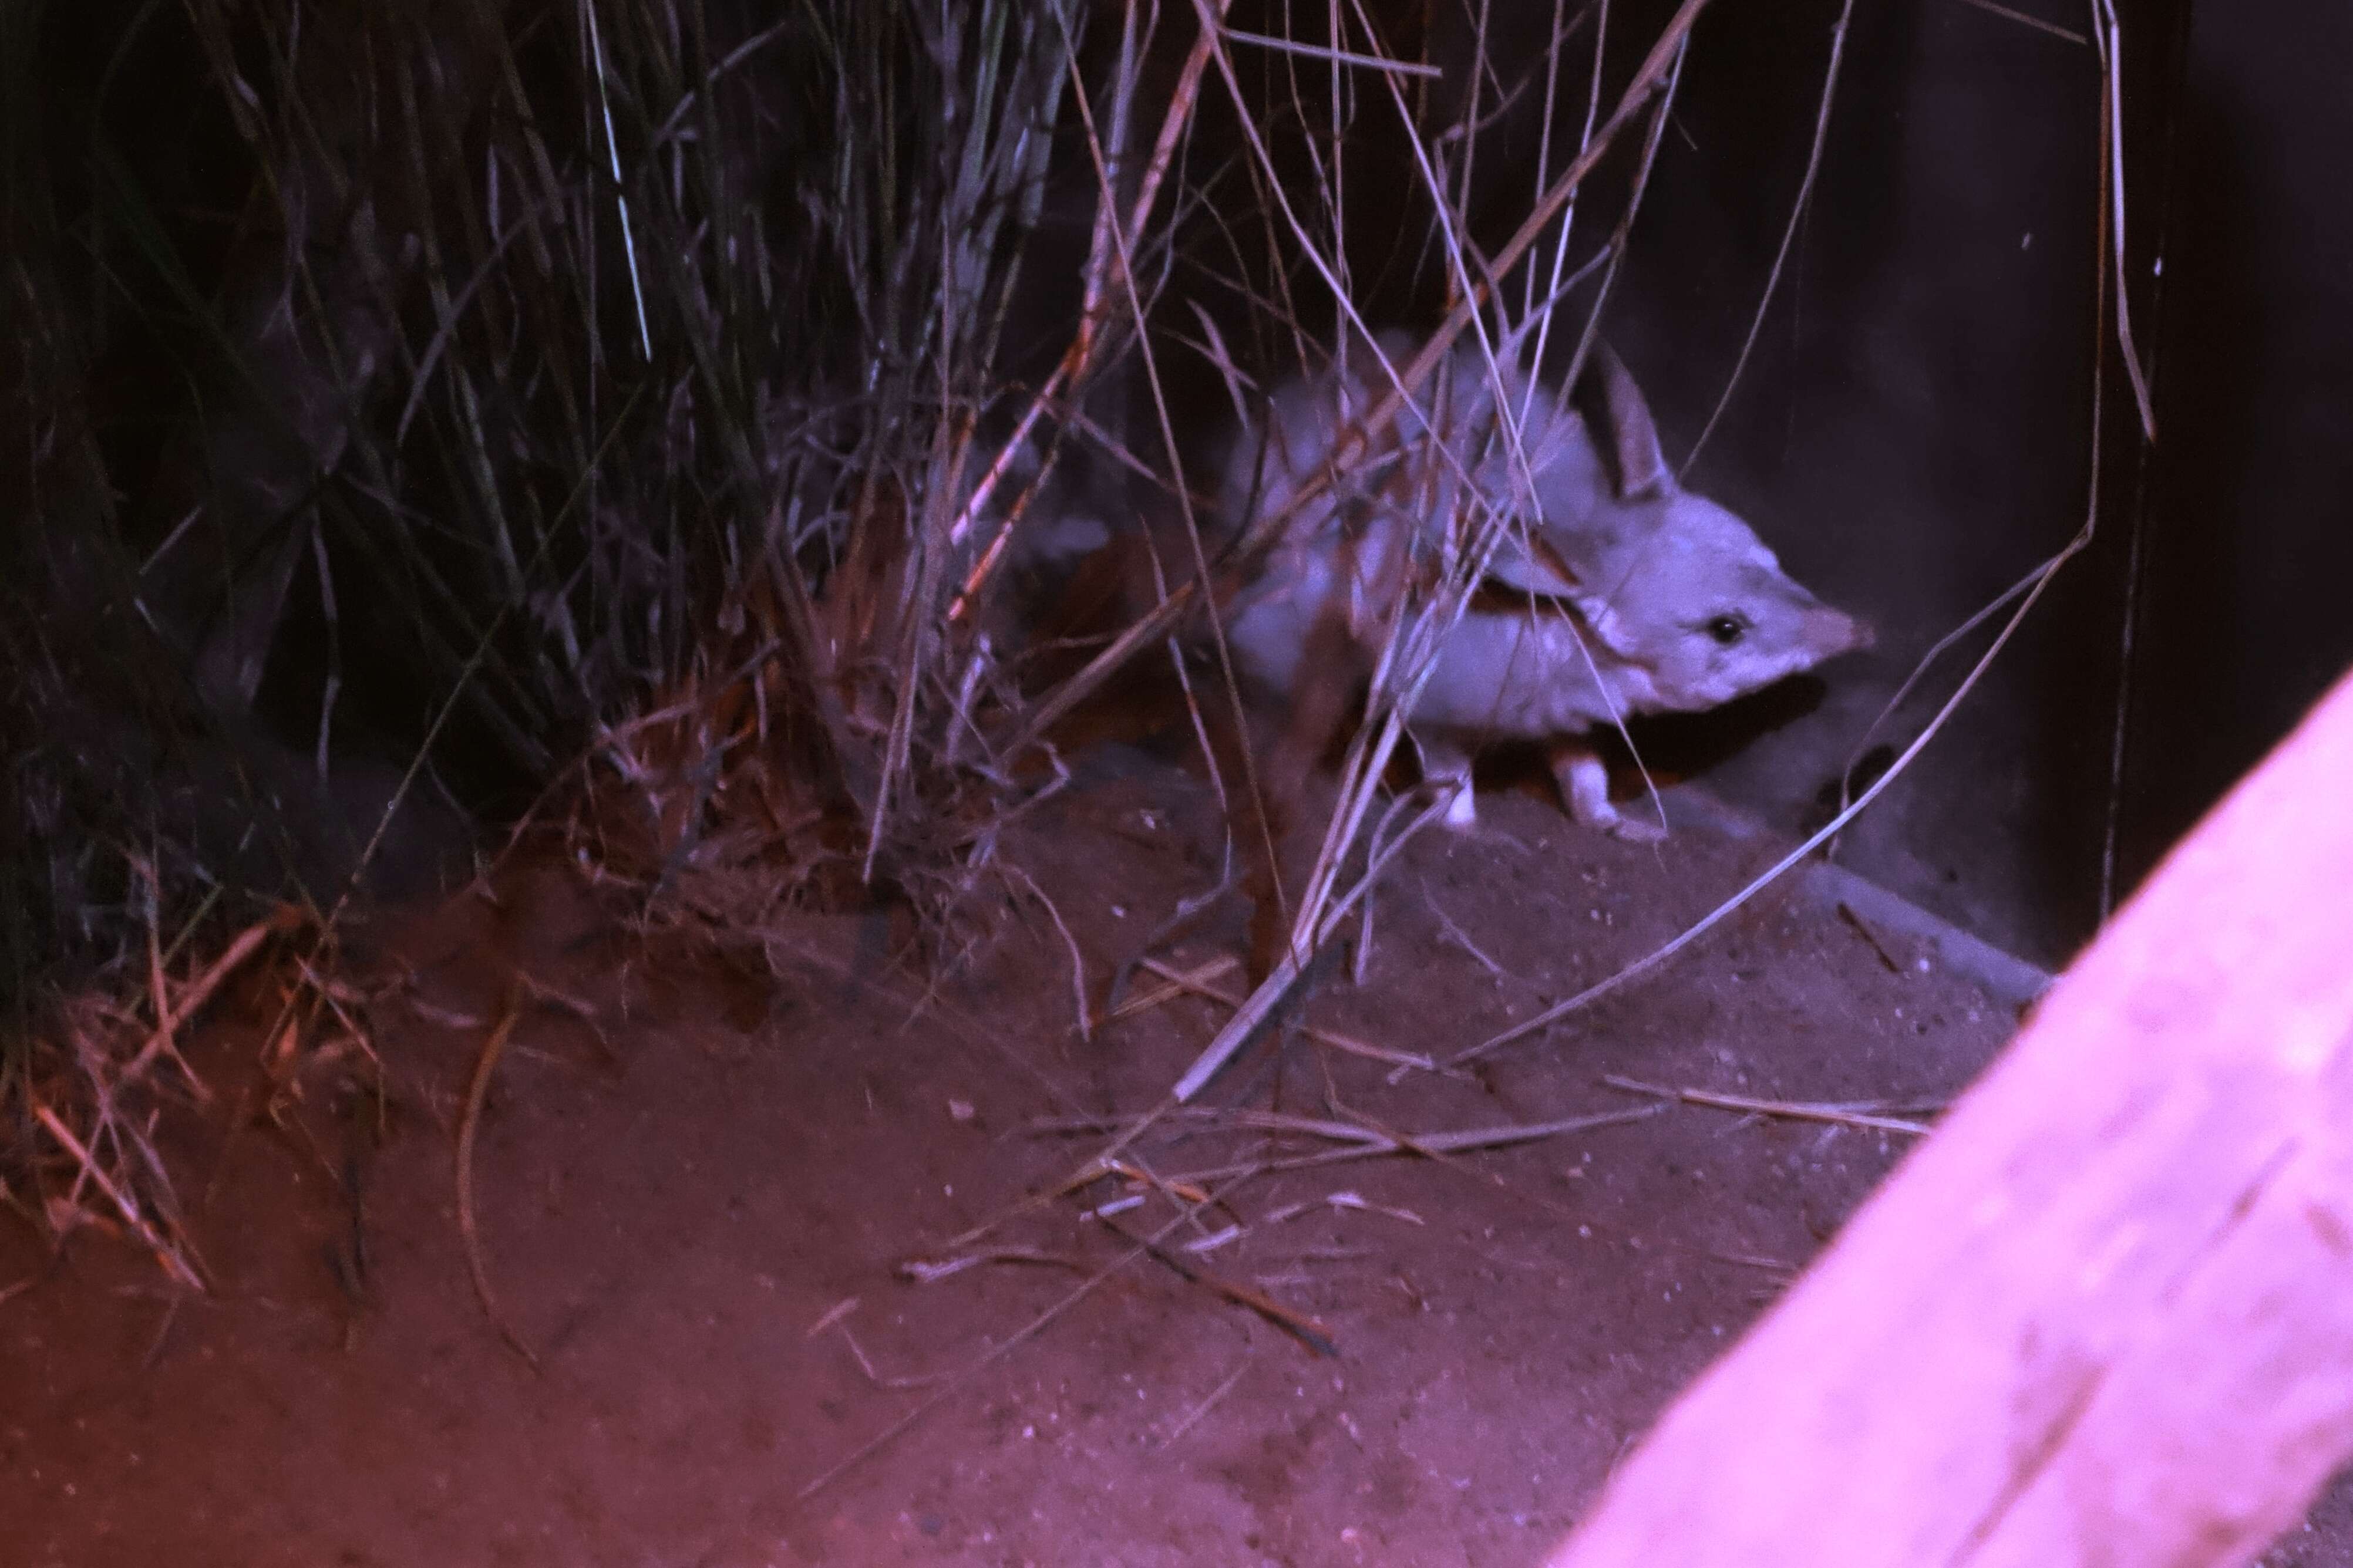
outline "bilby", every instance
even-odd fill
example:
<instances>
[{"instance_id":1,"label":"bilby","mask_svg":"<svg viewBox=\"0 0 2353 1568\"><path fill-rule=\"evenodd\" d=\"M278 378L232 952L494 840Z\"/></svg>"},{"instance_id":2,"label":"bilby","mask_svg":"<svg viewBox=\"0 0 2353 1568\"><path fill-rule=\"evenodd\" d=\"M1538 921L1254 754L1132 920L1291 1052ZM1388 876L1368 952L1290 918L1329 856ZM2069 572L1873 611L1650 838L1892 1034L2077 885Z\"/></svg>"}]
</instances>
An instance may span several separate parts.
<instances>
[{"instance_id":1,"label":"bilby","mask_svg":"<svg viewBox=\"0 0 2353 1568\"><path fill-rule=\"evenodd\" d=\"M1664 828L1617 810L1593 733L1635 713L1707 710L1872 642L1865 624L1821 603L1787 574L1753 529L1724 507L1682 489L1662 459L1651 415L1629 372L1605 344L1596 343L1572 396L1559 396L1506 365L1493 372L1476 343L1457 347L1409 404L1358 441L1352 436L1393 384L1382 364L1404 365L1412 342L1390 333L1369 344L1358 339L1345 368L1287 383L1269 399L1263 428L1243 429L1225 469L1225 509L1230 521L1289 512L1264 565L1229 605L1226 635L1243 672L1282 696L1299 691L1309 647L1330 648L1335 621L1360 651L1384 647L1401 624L1429 663L1405 712L1429 778L1451 791L1444 819L1457 829L1475 824L1471 755L1493 739L1543 742L1568 810L1578 822L1631 840L1656 839ZM1503 522L1483 577L1451 621L1432 610L1426 589L1485 514Z\"/></svg>"}]
</instances>

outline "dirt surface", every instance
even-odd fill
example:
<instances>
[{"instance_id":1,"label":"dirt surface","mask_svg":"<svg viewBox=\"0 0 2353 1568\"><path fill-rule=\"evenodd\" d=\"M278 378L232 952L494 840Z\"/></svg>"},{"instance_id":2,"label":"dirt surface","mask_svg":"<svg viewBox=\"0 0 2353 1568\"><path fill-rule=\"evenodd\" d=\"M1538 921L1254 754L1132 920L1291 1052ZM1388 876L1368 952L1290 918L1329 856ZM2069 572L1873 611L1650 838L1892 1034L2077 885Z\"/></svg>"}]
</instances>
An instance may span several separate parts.
<instances>
[{"instance_id":1,"label":"dirt surface","mask_svg":"<svg viewBox=\"0 0 2353 1568\"><path fill-rule=\"evenodd\" d=\"M1654 852L1583 834L1534 791L1491 794L1478 837L1418 840L1377 900L1363 980L1326 975L1297 1030L1247 1051L1201 1098L1209 1113L1164 1118L1124 1149L1130 1178L1056 1189L1174 1083L1224 1016L1215 1001L1168 996L1082 1036L1076 1023L1177 901L1216 880L1214 807L1184 773L1116 751L1003 847L1024 871L962 973L937 988L897 961L889 921L809 919L779 933L773 990L605 934L552 871L392 931L417 981L385 1015L389 1102L335 1094L330 1071L282 1122L230 1113L182 1157L214 1295L179 1299L132 1248L89 1235L55 1259L23 1225L1 1227L0 1560L51 1565L1030 1563L1535 1563L1666 1401L1762 1310L1905 1151L1905 1134L1660 1101L1605 1079L1801 1101L1941 1102L1989 1059L2015 1020L1896 937L1766 899L1661 973L1464 1070L1422 1072L1329 1043L1448 1059L1665 939L1779 852L1688 829ZM472 1172L482 1258L509 1344L468 1281L452 1159L468 1086L515 967L587 1008L532 1003L495 1064ZM1648 1113L1432 1157L1334 1158L1346 1141L1244 1119L1244 1110L1411 1135ZM1237 952L1244 910L1222 905L1155 953L1189 972ZM2342 1490L2270 1562L2353 1563ZM255 1077L255 1040L225 1024L198 1060L217 1089ZM1124 996L1147 1003L1163 982L1139 969Z\"/></svg>"}]
</instances>

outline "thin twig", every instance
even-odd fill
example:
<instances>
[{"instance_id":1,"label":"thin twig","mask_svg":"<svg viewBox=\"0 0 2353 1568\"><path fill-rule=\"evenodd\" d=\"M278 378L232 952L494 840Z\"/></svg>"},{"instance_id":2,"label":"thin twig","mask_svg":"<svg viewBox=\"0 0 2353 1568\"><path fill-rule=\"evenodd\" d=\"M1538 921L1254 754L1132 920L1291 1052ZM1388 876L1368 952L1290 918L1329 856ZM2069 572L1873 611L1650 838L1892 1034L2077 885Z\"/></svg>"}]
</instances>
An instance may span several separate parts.
<instances>
[{"instance_id":1,"label":"thin twig","mask_svg":"<svg viewBox=\"0 0 2353 1568\"><path fill-rule=\"evenodd\" d=\"M203 1292L208 1286L181 1249L141 1213L133 1198L111 1178L86 1147L47 1104L36 1104L33 1109L36 1119L75 1161L82 1173L105 1195L124 1222L130 1226L171 1276L191 1289Z\"/></svg>"},{"instance_id":2,"label":"thin twig","mask_svg":"<svg viewBox=\"0 0 2353 1568\"><path fill-rule=\"evenodd\" d=\"M2126 193L2120 29L2113 0L2094 0L2103 72L2102 88L2105 120L2105 185L2106 209L2104 216L2114 268L2114 311L2118 352L2125 366L2144 439L2154 444L2157 433L2151 392L2135 344L2126 284Z\"/></svg>"},{"instance_id":3,"label":"thin twig","mask_svg":"<svg viewBox=\"0 0 2353 1568\"><path fill-rule=\"evenodd\" d=\"M1164 1450L1173 1445L1230 1393L1249 1369L1251 1361L1247 1357L1220 1383L1219 1386L1184 1415L1155 1447Z\"/></svg>"},{"instance_id":4,"label":"thin twig","mask_svg":"<svg viewBox=\"0 0 2353 1568\"><path fill-rule=\"evenodd\" d=\"M1105 1022L1119 1021L1158 1006L1178 995L1202 994L1201 988L1208 982L1240 967L1242 960L1233 952L1218 955L1189 972L1173 972L1141 956L1133 967L1151 967L1154 973L1165 974L1165 984L1124 998L1107 1014Z\"/></svg>"},{"instance_id":5,"label":"thin twig","mask_svg":"<svg viewBox=\"0 0 2353 1568\"><path fill-rule=\"evenodd\" d=\"M2080 47L2089 47L2093 40L2085 35L1991 0L1962 0L1966 4L2067 41Z\"/></svg>"},{"instance_id":6,"label":"thin twig","mask_svg":"<svg viewBox=\"0 0 2353 1568\"><path fill-rule=\"evenodd\" d=\"M1755 348L1785 267L1810 203L1824 149L1854 0L1846 0L1832 28L1831 49L1807 163L1778 250L1742 346L1719 398L1684 458L1680 474L1687 477L1724 414Z\"/></svg>"},{"instance_id":7,"label":"thin twig","mask_svg":"<svg viewBox=\"0 0 2353 1568\"><path fill-rule=\"evenodd\" d=\"M178 1048L160 935L160 926L163 898L160 880L152 863L141 859L134 862L146 886L145 912L147 981L157 1026L149 1045L172 1059L201 1104L210 1104L212 1093Z\"/></svg>"},{"instance_id":8,"label":"thin twig","mask_svg":"<svg viewBox=\"0 0 2353 1568\"><path fill-rule=\"evenodd\" d=\"M1395 74L1442 80L1444 71L1436 66L1300 42L1293 39L1227 26L1221 29L1222 36L1229 40L1287 54L1323 59L1331 63Z\"/></svg>"},{"instance_id":9,"label":"thin twig","mask_svg":"<svg viewBox=\"0 0 2353 1568\"><path fill-rule=\"evenodd\" d=\"M1439 1071L1437 1063L1426 1054L1408 1052L1377 1045L1310 1024L1302 1030L1312 1040L1341 1051L1398 1067L1429 1071ZM1239 1010L1246 999L1206 983L1213 971L1220 973L1234 966L1232 960L1187 973L1147 957L1140 965L1180 990Z\"/></svg>"},{"instance_id":10,"label":"thin twig","mask_svg":"<svg viewBox=\"0 0 2353 1568\"><path fill-rule=\"evenodd\" d=\"M292 931L303 921L302 912L290 905L241 931L197 980L185 990L167 1016L163 1016L144 1045L116 1079L115 1091L139 1079L157 1056L172 1050L176 1031L205 1005L225 980L237 971L269 937Z\"/></svg>"},{"instance_id":11,"label":"thin twig","mask_svg":"<svg viewBox=\"0 0 2353 1568\"><path fill-rule=\"evenodd\" d=\"M1934 1131L1929 1124L1841 1103L1774 1100L1693 1089L1673 1089L1612 1075L1604 1075L1602 1081L1610 1087L1663 1100L1744 1113L1924 1136Z\"/></svg>"},{"instance_id":12,"label":"thin twig","mask_svg":"<svg viewBox=\"0 0 2353 1568\"><path fill-rule=\"evenodd\" d=\"M1295 1339L1314 1354L1335 1358L1341 1353L1328 1329L1314 1319L1287 1308L1263 1290L1225 1278L1193 1262L1154 1240L1145 1240L1099 1212L1098 1223L1123 1239L1139 1247L1190 1283L1198 1284L1255 1313L1273 1326Z\"/></svg>"},{"instance_id":13,"label":"thin twig","mask_svg":"<svg viewBox=\"0 0 2353 1568\"><path fill-rule=\"evenodd\" d=\"M1047 1327L1113 1277L1149 1254L1147 1245L1137 1245L1094 1274L1012 1334L957 1371L946 1375L938 1389L804 1486L796 1494L796 1500L805 1501L895 1440L976 1376L1042 1332ZM1174 1218L1150 1238L1153 1243L1165 1240L1191 1218L1189 1212Z\"/></svg>"},{"instance_id":14,"label":"thin twig","mask_svg":"<svg viewBox=\"0 0 2353 1568\"><path fill-rule=\"evenodd\" d=\"M535 1373L541 1370L540 1360L500 1310L492 1289L476 1225L473 1178L473 1152L481 1113L495 1068L521 1016L523 988L519 979L511 984L496 1022L487 1037L472 1069L459 1128L455 1156L455 1177L459 1230L473 1286L485 1314L499 1330L503 1339Z\"/></svg>"},{"instance_id":15,"label":"thin twig","mask_svg":"<svg viewBox=\"0 0 2353 1568\"><path fill-rule=\"evenodd\" d=\"M1207 1184L1242 1176L1318 1167L1357 1160L1403 1154L1439 1155L1500 1148L1646 1120L1667 1109L1662 1104L1619 1111L1596 1113L1529 1125L1510 1124L1452 1131L1392 1135L1363 1128L1347 1146L1306 1155L1230 1164L1168 1178L1171 1183Z\"/></svg>"},{"instance_id":16,"label":"thin twig","mask_svg":"<svg viewBox=\"0 0 2353 1568\"><path fill-rule=\"evenodd\" d=\"M1421 886L1424 901L1440 921L1442 936L1473 958L1497 981L1516 978L1478 947L1469 936L1438 901L1425 878Z\"/></svg>"},{"instance_id":17,"label":"thin twig","mask_svg":"<svg viewBox=\"0 0 2353 1568\"><path fill-rule=\"evenodd\" d=\"M1029 874L1020 868L1008 866L1009 874L1018 879L1045 910L1063 943L1071 963L1077 1029L1081 1039L1092 1043L1096 1026L1089 1005L1085 963L1078 943L1056 906Z\"/></svg>"}]
</instances>

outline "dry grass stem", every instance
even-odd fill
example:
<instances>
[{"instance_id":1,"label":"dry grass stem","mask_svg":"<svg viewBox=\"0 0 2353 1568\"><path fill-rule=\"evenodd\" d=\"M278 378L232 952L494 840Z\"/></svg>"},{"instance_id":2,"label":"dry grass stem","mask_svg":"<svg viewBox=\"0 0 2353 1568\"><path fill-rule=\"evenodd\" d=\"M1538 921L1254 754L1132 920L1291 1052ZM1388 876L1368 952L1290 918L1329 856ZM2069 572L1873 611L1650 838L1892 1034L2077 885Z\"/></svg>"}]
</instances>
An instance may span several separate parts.
<instances>
[{"instance_id":1,"label":"dry grass stem","mask_svg":"<svg viewBox=\"0 0 2353 1568\"><path fill-rule=\"evenodd\" d=\"M1161 984L1143 990L1120 1001L1106 1016L1105 1022L1117 1021L1149 1011L1178 996L1189 994L1217 994L1208 990L1208 983L1242 967L1240 956L1229 953L1214 957L1188 971L1178 971L1148 958L1137 959L1136 965L1166 977Z\"/></svg>"},{"instance_id":2,"label":"dry grass stem","mask_svg":"<svg viewBox=\"0 0 2353 1568\"><path fill-rule=\"evenodd\" d=\"M945 1376L937 1391L796 1491L796 1500L804 1501L887 1447L931 1413L946 1397L978 1374L1023 1346L1110 1279L1148 1255L1149 1247L1162 1242L1191 1221L1189 1213L1170 1220L1158 1231L1100 1269L1049 1308L960 1369Z\"/></svg>"},{"instance_id":3,"label":"dry grass stem","mask_svg":"<svg viewBox=\"0 0 2353 1568\"><path fill-rule=\"evenodd\" d=\"M1229 1279L1189 1260L1181 1249L1173 1249L1138 1237L1109 1218L1099 1216L1099 1223L1120 1238L1140 1247L1190 1283L1200 1285L1223 1298L1251 1311L1303 1344L1314 1354L1336 1358L1341 1352L1330 1331L1313 1318L1289 1309L1268 1293L1250 1285Z\"/></svg>"},{"instance_id":4,"label":"dry grass stem","mask_svg":"<svg viewBox=\"0 0 2353 1568\"><path fill-rule=\"evenodd\" d=\"M521 1016L524 988L519 981L512 983L470 1072L459 1125L454 1157L454 1172L459 1232L474 1290L486 1317L497 1327L503 1341L535 1372L542 1370L539 1358L501 1311L492 1288L477 1226L473 1157L480 1118L498 1062Z\"/></svg>"},{"instance_id":5,"label":"dry grass stem","mask_svg":"<svg viewBox=\"0 0 2353 1568\"><path fill-rule=\"evenodd\" d=\"M1084 958L1076 941L1056 905L1027 871L1015 866L1009 871L1046 911L1065 949L1071 966L1075 1015L1075 1026L1082 1041L1092 1042L1097 1026L1091 1011Z\"/></svg>"},{"instance_id":6,"label":"dry grass stem","mask_svg":"<svg viewBox=\"0 0 2353 1568\"><path fill-rule=\"evenodd\" d=\"M1188 1173L1169 1180L1211 1184L1244 1176L1314 1168L1363 1159L1402 1154L1447 1155L1504 1147L1641 1121L1662 1112L1662 1104L1614 1112L1603 1112L1539 1123L1392 1136L1361 1128L1350 1128L1350 1146L1307 1154L1238 1163Z\"/></svg>"},{"instance_id":7,"label":"dry grass stem","mask_svg":"<svg viewBox=\"0 0 2353 1568\"><path fill-rule=\"evenodd\" d=\"M2092 40L2088 36L1999 3L1995 0L1962 0L1965 4L2084 47L2091 47Z\"/></svg>"},{"instance_id":8,"label":"dry grass stem","mask_svg":"<svg viewBox=\"0 0 2353 1568\"><path fill-rule=\"evenodd\" d=\"M229 942L212 963L165 1009L165 985L159 970L153 983L159 1021L152 1034L119 1073L113 1087L118 1090L138 1081L159 1055L169 1054L179 1060L174 1041L179 1030L212 998L223 983L239 970L269 938L300 930L306 917L292 906L283 906L274 914L244 929ZM193 1084L195 1075L179 1063Z\"/></svg>"},{"instance_id":9,"label":"dry grass stem","mask_svg":"<svg viewBox=\"0 0 2353 1568\"><path fill-rule=\"evenodd\" d=\"M1831 48L1807 162L1778 248L1772 261L1746 334L1721 394L1685 455L1681 473L1688 476L1722 418L1762 332L1765 319L1808 210L1829 134L1831 117L1855 0L1845 0L1832 26Z\"/></svg>"},{"instance_id":10,"label":"dry grass stem","mask_svg":"<svg viewBox=\"0 0 2353 1568\"><path fill-rule=\"evenodd\" d=\"M1170 1447L1213 1409L1236 1387L1249 1368L1251 1362L1247 1358L1206 1397L1187 1411L1155 1446L1162 1450Z\"/></svg>"},{"instance_id":11,"label":"dry grass stem","mask_svg":"<svg viewBox=\"0 0 2353 1568\"><path fill-rule=\"evenodd\" d=\"M1695 1089L1674 1089L1607 1074L1601 1080L1612 1088L1660 1099L1754 1115L1820 1122L1861 1129L1925 1136L1934 1130L1929 1123L1886 1113L1886 1108L1870 1105L1778 1100L1728 1094Z\"/></svg>"},{"instance_id":12,"label":"dry grass stem","mask_svg":"<svg viewBox=\"0 0 2353 1568\"><path fill-rule=\"evenodd\" d=\"M171 1278L191 1289L204 1291L208 1288L182 1244L165 1237L160 1228L145 1216L133 1196L111 1176L106 1168L47 1105L35 1104L32 1114L74 1162L80 1176L97 1187Z\"/></svg>"},{"instance_id":13,"label":"dry grass stem","mask_svg":"<svg viewBox=\"0 0 2353 1568\"><path fill-rule=\"evenodd\" d=\"M1308 1038L1336 1050L1400 1068L1435 1072L1440 1068L1429 1056L1379 1046L1319 1026L1306 1025L1301 1030ZM1240 1009L1246 998L1207 983L1214 973L1225 973L1239 963L1230 957L1219 963L1187 973L1147 957L1139 965L1166 982L1172 992L1156 994L1164 995L1179 992L1209 999L1229 1009Z\"/></svg>"}]
</instances>

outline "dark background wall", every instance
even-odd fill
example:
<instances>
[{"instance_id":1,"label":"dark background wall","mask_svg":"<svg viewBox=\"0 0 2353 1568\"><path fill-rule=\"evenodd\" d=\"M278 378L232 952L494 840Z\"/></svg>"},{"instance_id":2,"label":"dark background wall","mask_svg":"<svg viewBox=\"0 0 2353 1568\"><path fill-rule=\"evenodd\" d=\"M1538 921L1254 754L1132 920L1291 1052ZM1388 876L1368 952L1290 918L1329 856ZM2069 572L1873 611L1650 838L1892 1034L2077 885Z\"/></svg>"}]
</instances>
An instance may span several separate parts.
<instances>
[{"instance_id":1,"label":"dark background wall","mask_svg":"<svg viewBox=\"0 0 2353 1568\"><path fill-rule=\"evenodd\" d=\"M2128 874L2141 875L2211 801L2275 742L2353 658L2353 7L2270 0L2203 0L2190 21L2165 227L2160 379L2162 438L2151 467L2136 627L2120 859Z\"/></svg>"},{"instance_id":2,"label":"dark background wall","mask_svg":"<svg viewBox=\"0 0 2353 1568\"><path fill-rule=\"evenodd\" d=\"M1794 829L1821 818L1822 794L1928 647L2063 545L2085 519L2095 437L2103 453L2096 542L2072 563L1939 738L1839 847L1849 865L2030 958L2053 964L2353 659L2353 7L2160 0L2123 7L2130 287L2137 348L2153 374L2160 442L2141 441L2111 325L2095 318L2101 75L2081 6L2019 0L2073 40L1960 0L1857 6L1815 195L1753 354L1689 479L1750 515L1797 575L1875 620L1881 647L1827 670L1818 710L1754 739L1710 773L1724 792ZM1703 20L1609 328L1649 389L1675 458L1706 423L1738 356L1803 170L1838 5L1717 5ZM1988 640L1982 633L1941 666L1876 738L1907 740ZM2094 437L2090 411L2094 353L2106 353L2104 429ZM1618 7L1633 44L1656 22Z\"/></svg>"}]
</instances>

